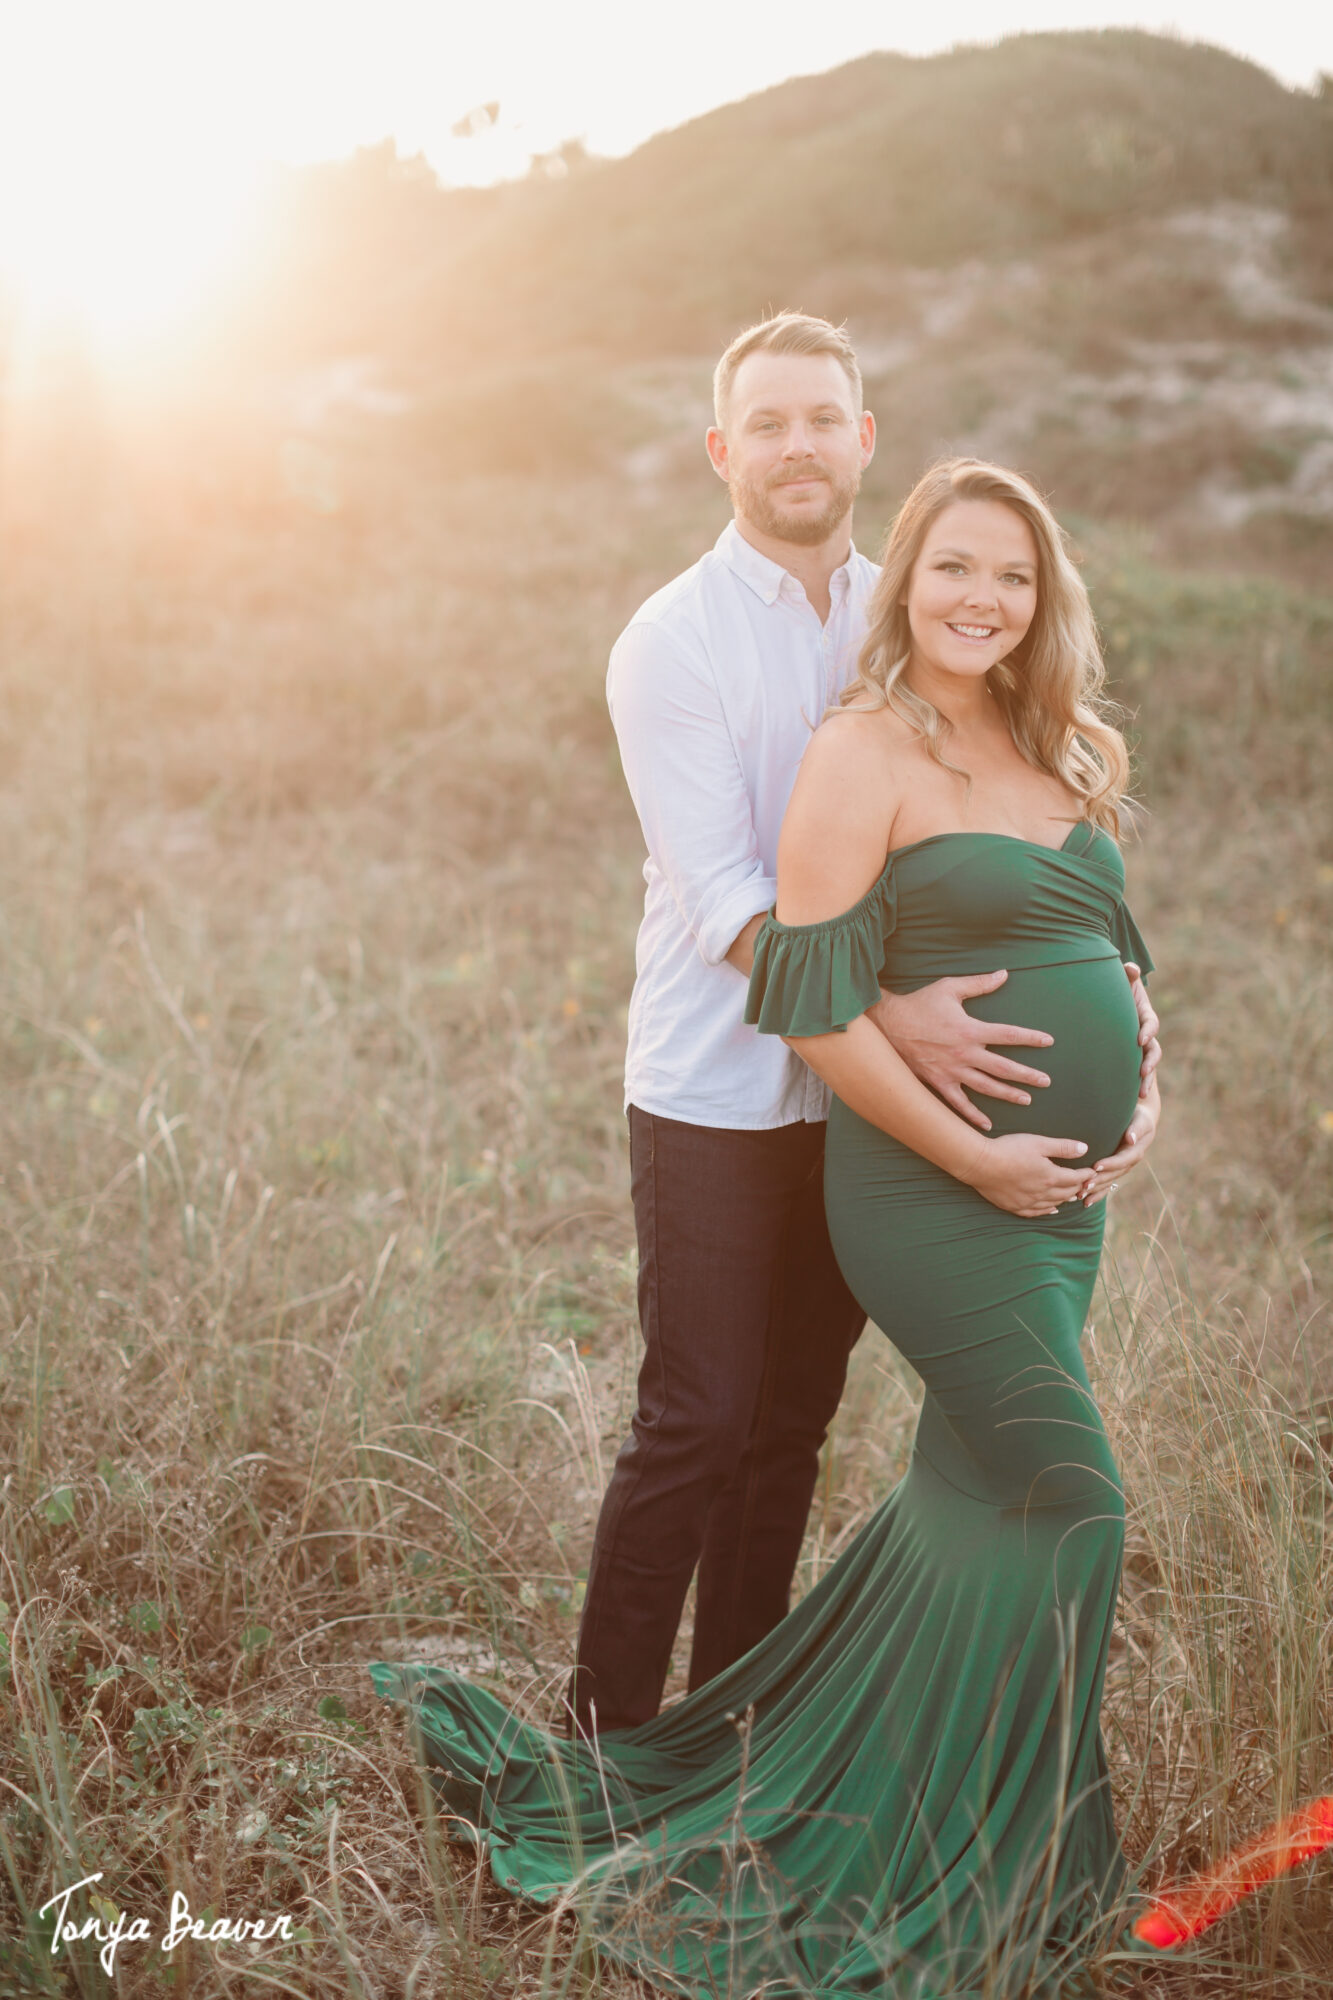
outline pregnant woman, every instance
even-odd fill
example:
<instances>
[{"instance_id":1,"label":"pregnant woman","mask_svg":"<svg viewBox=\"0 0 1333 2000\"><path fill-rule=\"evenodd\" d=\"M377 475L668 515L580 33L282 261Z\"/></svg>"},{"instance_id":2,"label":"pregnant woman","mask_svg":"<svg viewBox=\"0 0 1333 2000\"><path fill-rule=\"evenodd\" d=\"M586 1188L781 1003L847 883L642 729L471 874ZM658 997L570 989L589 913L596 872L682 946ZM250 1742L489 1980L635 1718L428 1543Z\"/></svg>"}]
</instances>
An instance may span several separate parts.
<instances>
[{"instance_id":1,"label":"pregnant woman","mask_svg":"<svg viewBox=\"0 0 1333 2000\"><path fill-rule=\"evenodd\" d=\"M1097 1718L1123 1542L1123 1494L1078 1347L1099 1262L1107 1186L1087 1164L1112 1154L1137 1105L1138 1021L1121 960L1150 964L1126 909L1117 833L1127 766L1123 742L1096 709L1101 670L1088 600L1051 514L1025 481L1000 468L959 460L933 468L905 503L890 535L857 678L810 742L783 828L777 905L756 942L749 1018L788 1038L832 1088L825 1193L835 1251L858 1301L924 1381L924 1398L909 1472L845 1554L771 1636L715 1681L642 1727L571 1745L519 1722L493 1697L437 1670L372 1668L381 1692L408 1695L445 1803L488 1842L499 1879L538 1901L576 1890L600 1944L660 1984L692 1996L892 1995L894 2000L1067 1991L1098 1943L1124 1877ZM1027 1106L1002 1106L984 1137L915 1079L866 1015L880 995L999 965L1009 969L1001 1000L970 1003L1051 1034L1050 1087Z\"/></svg>"}]
</instances>

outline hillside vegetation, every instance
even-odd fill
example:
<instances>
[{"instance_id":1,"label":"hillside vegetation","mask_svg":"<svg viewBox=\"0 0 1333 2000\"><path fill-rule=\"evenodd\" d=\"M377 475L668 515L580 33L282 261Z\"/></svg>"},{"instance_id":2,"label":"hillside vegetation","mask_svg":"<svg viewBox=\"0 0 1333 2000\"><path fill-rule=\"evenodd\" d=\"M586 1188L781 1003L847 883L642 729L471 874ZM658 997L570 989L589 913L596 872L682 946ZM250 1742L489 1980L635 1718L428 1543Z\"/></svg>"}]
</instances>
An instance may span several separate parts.
<instances>
[{"instance_id":1,"label":"hillside vegetation","mask_svg":"<svg viewBox=\"0 0 1333 2000\"><path fill-rule=\"evenodd\" d=\"M1333 100L1291 92L1255 66L1217 50L1129 31L1024 36L921 60L881 54L765 92L653 139L632 156L493 190L447 192L388 145L292 179L273 212L266 278L227 337L224 381L304 385L321 449L338 452L324 422L351 357L400 400L399 439L424 460L538 474L634 463L648 481L694 457L713 355L741 324L785 304L847 320L862 355L882 442L868 490L881 510L940 449L974 450L1020 464L1075 513L1151 525L1187 559L1266 566L1317 582L1333 555Z\"/></svg>"},{"instance_id":2,"label":"hillside vegetation","mask_svg":"<svg viewBox=\"0 0 1333 2000\"><path fill-rule=\"evenodd\" d=\"M500 219L471 243L450 284L464 298L473 283L488 297L488 323L521 350L553 338L650 352L724 340L735 323L760 316L771 301L799 296L807 309L843 316L866 283L865 267L942 266L967 257L1010 258L1127 219L1225 198L1297 208L1312 217L1333 213L1333 106L1296 98L1256 67L1220 52L1133 33L1028 36L921 60L876 54L822 77L797 80L653 140L630 158L539 191L541 199ZM882 276L869 295L883 301Z\"/></svg>"},{"instance_id":3,"label":"hillside vegetation","mask_svg":"<svg viewBox=\"0 0 1333 2000\"><path fill-rule=\"evenodd\" d=\"M436 370L442 360L548 355L552 347L592 347L619 357L712 349L772 304L792 300L838 318L867 302L883 308L894 269L1030 254L1112 224L1222 200L1282 208L1317 229L1333 215L1333 103L1289 91L1255 65L1216 49L1118 30L1022 36L926 58L872 54L825 75L796 79L656 137L623 160L592 162L567 177L484 191L438 191L420 162L400 162L390 146L300 178L290 187L281 257L290 282L267 297L274 330L313 352L387 346Z\"/></svg>"}]
</instances>

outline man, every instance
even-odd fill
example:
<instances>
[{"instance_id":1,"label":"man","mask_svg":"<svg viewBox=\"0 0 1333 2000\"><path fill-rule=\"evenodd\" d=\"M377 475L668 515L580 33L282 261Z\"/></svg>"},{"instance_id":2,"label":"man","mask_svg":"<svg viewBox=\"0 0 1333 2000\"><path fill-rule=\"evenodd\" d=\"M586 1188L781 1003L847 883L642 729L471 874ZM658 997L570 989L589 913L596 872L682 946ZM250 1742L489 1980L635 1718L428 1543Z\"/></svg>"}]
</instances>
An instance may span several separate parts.
<instances>
[{"instance_id":1,"label":"man","mask_svg":"<svg viewBox=\"0 0 1333 2000\"><path fill-rule=\"evenodd\" d=\"M625 1074L644 1354L632 1433L619 1454L597 1524L572 1693L576 1724L587 1732L632 1727L656 1714L687 1589L697 1566L699 1588L688 1685L694 1690L748 1651L784 1616L827 1427L842 1395L848 1355L865 1322L833 1260L822 1204L826 1088L776 1036L761 1037L741 1021L755 935L775 897L778 830L809 734L854 670L877 568L851 547L851 509L876 436L846 334L825 321L786 312L739 335L718 363L708 457L729 488L735 516L709 554L644 604L613 649L607 690L625 772L649 849ZM1045 1034L974 1021L961 1003L1003 983L1002 971L882 999L874 1016L906 1061L964 1117L988 1127L963 1087L1021 1104L1048 1080L997 1049L1050 1044ZM1143 1157L1157 1122L1152 1083L1115 1160L1097 1166L1102 1185ZM1148 1078L1156 1058L1155 1022L1139 981Z\"/></svg>"}]
</instances>

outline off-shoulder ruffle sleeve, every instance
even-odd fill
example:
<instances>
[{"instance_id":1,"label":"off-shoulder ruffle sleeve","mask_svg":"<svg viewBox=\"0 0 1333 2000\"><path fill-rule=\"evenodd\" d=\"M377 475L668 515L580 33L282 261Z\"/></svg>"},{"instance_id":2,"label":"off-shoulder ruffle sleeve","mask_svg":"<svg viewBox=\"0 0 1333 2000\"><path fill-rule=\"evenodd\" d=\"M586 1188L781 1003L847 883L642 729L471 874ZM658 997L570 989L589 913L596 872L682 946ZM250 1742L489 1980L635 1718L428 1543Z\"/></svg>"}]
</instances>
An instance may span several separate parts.
<instances>
[{"instance_id":1,"label":"off-shoulder ruffle sleeve","mask_svg":"<svg viewBox=\"0 0 1333 2000\"><path fill-rule=\"evenodd\" d=\"M1111 919L1110 932L1113 943L1123 962L1137 964L1145 976L1154 970L1154 963L1145 941L1127 905L1122 901L1117 907Z\"/></svg>"},{"instance_id":2,"label":"off-shoulder ruffle sleeve","mask_svg":"<svg viewBox=\"0 0 1333 2000\"><path fill-rule=\"evenodd\" d=\"M802 1038L842 1030L878 1000L885 943L896 924L896 892L891 860L880 878L852 908L837 917L819 923L793 926L779 922L770 910L758 933L744 1019L762 1032Z\"/></svg>"}]
</instances>

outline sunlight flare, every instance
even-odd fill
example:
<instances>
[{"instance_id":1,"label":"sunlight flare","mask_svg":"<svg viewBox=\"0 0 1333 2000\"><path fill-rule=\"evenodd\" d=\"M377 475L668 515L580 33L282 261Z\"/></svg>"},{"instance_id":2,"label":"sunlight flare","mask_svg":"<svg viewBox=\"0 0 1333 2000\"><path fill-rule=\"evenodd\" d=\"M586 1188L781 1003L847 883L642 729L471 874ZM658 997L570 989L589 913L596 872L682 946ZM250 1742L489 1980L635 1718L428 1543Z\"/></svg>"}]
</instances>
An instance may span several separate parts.
<instances>
[{"instance_id":1,"label":"sunlight flare","mask_svg":"<svg viewBox=\"0 0 1333 2000\"><path fill-rule=\"evenodd\" d=\"M45 155L28 159L25 172L6 171L0 181L0 281L27 323L78 322L101 349L118 350L175 328L196 309L238 259L257 195L257 172L235 160L199 151L191 157L167 154L149 134L135 141L123 134L113 150L93 143L77 150L51 148Z\"/></svg>"}]
</instances>

